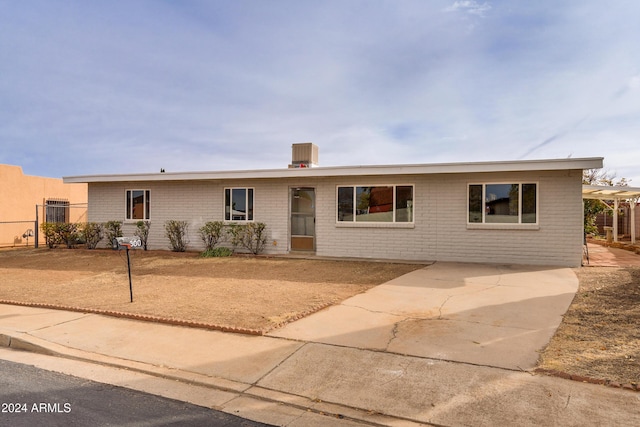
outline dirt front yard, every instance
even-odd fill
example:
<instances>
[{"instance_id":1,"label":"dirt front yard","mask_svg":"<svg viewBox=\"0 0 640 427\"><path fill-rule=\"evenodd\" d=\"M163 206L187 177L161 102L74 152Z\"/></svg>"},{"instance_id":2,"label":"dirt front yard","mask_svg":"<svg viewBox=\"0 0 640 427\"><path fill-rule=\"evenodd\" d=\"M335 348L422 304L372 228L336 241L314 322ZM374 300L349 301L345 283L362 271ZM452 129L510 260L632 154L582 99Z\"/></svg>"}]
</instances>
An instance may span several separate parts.
<instances>
[{"instance_id":1,"label":"dirt front yard","mask_svg":"<svg viewBox=\"0 0 640 427\"><path fill-rule=\"evenodd\" d=\"M198 254L161 251L130 251L133 289L133 304L130 299L126 254L122 251L73 249L24 249L0 251L0 300L57 305L97 311L129 313L217 326L230 329L264 332L365 291L372 287L424 266L415 264L250 257L200 258Z\"/></svg>"},{"instance_id":2,"label":"dirt front yard","mask_svg":"<svg viewBox=\"0 0 640 427\"><path fill-rule=\"evenodd\" d=\"M640 267L584 267L576 271L580 282L579 289L558 330L541 356L539 368L595 379L631 385L640 383Z\"/></svg>"},{"instance_id":3,"label":"dirt front yard","mask_svg":"<svg viewBox=\"0 0 640 427\"><path fill-rule=\"evenodd\" d=\"M116 312L203 324L245 332L262 333L363 292L372 287L424 266L415 264L252 257L200 258L197 254L185 253L131 251L134 302L130 302L125 252L105 250L30 249L0 251L0 299L26 303L51 304L101 312ZM539 367L543 369L626 384L637 384L640 380L640 268L586 267L575 270L581 283L576 296L556 334L541 355Z\"/></svg>"}]
</instances>

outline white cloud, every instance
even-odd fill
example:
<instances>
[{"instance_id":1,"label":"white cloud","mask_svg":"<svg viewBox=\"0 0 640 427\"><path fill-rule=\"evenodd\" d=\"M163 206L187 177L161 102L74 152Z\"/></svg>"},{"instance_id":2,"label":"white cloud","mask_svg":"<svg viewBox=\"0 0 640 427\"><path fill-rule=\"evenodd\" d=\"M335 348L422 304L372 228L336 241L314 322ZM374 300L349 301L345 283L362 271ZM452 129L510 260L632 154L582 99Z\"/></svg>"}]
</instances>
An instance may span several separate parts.
<instances>
[{"instance_id":1,"label":"white cloud","mask_svg":"<svg viewBox=\"0 0 640 427\"><path fill-rule=\"evenodd\" d=\"M463 0L459 1L455 1L452 5L444 10L448 12L453 12L460 11L469 14L481 17L484 17L485 15L492 7L489 3L485 2L483 3L479 3L474 0Z\"/></svg>"},{"instance_id":2,"label":"white cloud","mask_svg":"<svg viewBox=\"0 0 640 427\"><path fill-rule=\"evenodd\" d=\"M630 78L628 83L628 87L633 90L640 89L640 74L639 74Z\"/></svg>"},{"instance_id":3,"label":"white cloud","mask_svg":"<svg viewBox=\"0 0 640 427\"><path fill-rule=\"evenodd\" d=\"M313 2L282 1L267 6L255 1L134 2L53 4L45 0L32 0L28 5L11 1L0 18L0 93L0 163L21 164L29 174L55 176L102 172L204 170L284 167L288 163L291 143L311 141L319 145L321 165L373 164L516 159L535 147L528 158L605 156L622 165L640 164L637 151L628 148L637 145L640 77L640 28L633 18L640 13L640 3L588 0L577 2L510 2L507 9L490 0L371 2L366 0ZM473 23L473 32L463 30Z\"/></svg>"}]
</instances>

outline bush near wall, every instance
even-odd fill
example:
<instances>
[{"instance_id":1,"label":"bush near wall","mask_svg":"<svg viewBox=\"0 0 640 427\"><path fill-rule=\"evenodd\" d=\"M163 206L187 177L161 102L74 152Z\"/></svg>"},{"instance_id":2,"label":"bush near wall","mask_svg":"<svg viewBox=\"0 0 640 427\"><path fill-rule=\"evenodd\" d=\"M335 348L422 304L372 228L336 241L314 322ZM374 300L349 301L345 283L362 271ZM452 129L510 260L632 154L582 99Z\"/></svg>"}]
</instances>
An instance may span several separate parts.
<instances>
[{"instance_id":1,"label":"bush near wall","mask_svg":"<svg viewBox=\"0 0 640 427\"><path fill-rule=\"evenodd\" d=\"M59 236L57 232L57 223L44 222L40 226L42 231L45 238L45 242L48 247L52 249L60 243L61 243Z\"/></svg>"},{"instance_id":2,"label":"bush near wall","mask_svg":"<svg viewBox=\"0 0 640 427\"><path fill-rule=\"evenodd\" d=\"M60 244L65 244L68 248L72 248L83 241L83 237L78 224L74 223L56 223L46 222L41 224L41 228L43 232L47 246L52 249Z\"/></svg>"},{"instance_id":3,"label":"bush near wall","mask_svg":"<svg viewBox=\"0 0 640 427\"><path fill-rule=\"evenodd\" d=\"M81 235L79 231L79 226L75 223L60 223L58 228L58 232L60 236L61 241L70 249L74 247L81 242Z\"/></svg>"},{"instance_id":4,"label":"bush near wall","mask_svg":"<svg viewBox=\"0 0 640 427\"><path fill-rule=\"evenodd\" d=\"M264 249L266 245L267 233L266 228L266 224L261 222L249 222L251 223L241 224L234 223L228 224L226 229L228 240L231 244L234 252L239 246L247 250L254 255L260 254Z\"/></svg>"},{"instance_id":5,"label":"bush near wall","mask_svg":"<svg viewBox=\"0 0 640 427\"><path fill-rule=\"evenodd\" d=\"M199 230L199 234L205 246L205 252L214 250L218 244L225 240L226 234L223 221L211 221L204 224Z\"/></svg>"},{"instance_id":6,"label":"bush near wall","mask_svg":"<svg viewBox=\"0 0 640 427\"><path fill-rule=\"evenodd\" d=\"M188 225L187 221L169 220L165 222L165 235L169 240L170 249L175 252L182 252L186 251L187 246L189 242L187 233Z\"/></svg>"},{"instance_id":7,"label":"bush near wall","mask_svg":"<svg viewBox=\"0 0 640 427\"><path fill-rule=\"evenodd\" d=\"M266 224L261 222L244 224L232 223L226 224L221 221L207 222L207 223L199 229L199 234L205 245L205 250L202 255L205 256L227 256L236 251L238 247L244 248L253 254L258 254L262 252L266 245ZM221 247L215 247L224 242L230 243L232 249Z\"/></svg>"},{"instance_id":8,"label":"bush near wall","mask_svg":"<svg viewBox=\"0 0 640 427\"><path fill-rule=\"evenodd\" d=\"M148 249L147 243L150 229L150 221L138 221L136 224L136 229L134 235L140 238L142 246L145 251Z\"/></svg>"},{"instance_id":9,"label":"bush near wall","mask_svg":"<svg viewBox=\"0 0 640 427\"><path fill-rule=\"evenodd\" d=\"M80 234L86 245L88 249L95 249L104 236L104 228L102 224L93 222L83 223L80 227Z\"/></svg>"},{"instance_id":10,"label":"bush near wall","mask_svg":"<svg viewBox=\"0 0 640 427\"><path fill-rule=\"evenodd\" d=\"M122 228L122 221L118 221L112 220L104 223L104 229L106 233L107 242L108 246L111 246L113 241L116 237L123 237Z\"/></svg>"},{"instance_id":11,"label":"bush near wall","mask_svg":"<svg viewBox=\"0 0 640 427\"><path fill-rule=\"evenodd\" d=\"M255 255L261 253L264 249L266 245L266 223L256 222L258 223L248 223L244 225L241 237L241 245Z\"/></svg>"}]
</instances>

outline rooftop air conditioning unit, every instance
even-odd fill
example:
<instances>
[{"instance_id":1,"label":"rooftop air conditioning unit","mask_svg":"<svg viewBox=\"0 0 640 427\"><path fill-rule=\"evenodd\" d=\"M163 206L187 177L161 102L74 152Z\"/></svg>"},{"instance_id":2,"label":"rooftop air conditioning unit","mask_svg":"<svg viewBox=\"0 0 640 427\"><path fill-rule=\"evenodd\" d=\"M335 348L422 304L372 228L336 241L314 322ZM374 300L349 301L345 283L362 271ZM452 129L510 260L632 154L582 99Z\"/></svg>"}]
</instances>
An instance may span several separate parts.
<instances>
[{"instance_id":1,"label":"rooftop air conditioning unit","mask_svg":"<svg viewBox=\"0 0 640 427\"><path fill-rule=\"evenodd\" d=\"M307 143L298 143L292 144L292 161L288 168L299 168L318 167L318 147L314 144L309 142Z\"/></svg>"}]
</instances>

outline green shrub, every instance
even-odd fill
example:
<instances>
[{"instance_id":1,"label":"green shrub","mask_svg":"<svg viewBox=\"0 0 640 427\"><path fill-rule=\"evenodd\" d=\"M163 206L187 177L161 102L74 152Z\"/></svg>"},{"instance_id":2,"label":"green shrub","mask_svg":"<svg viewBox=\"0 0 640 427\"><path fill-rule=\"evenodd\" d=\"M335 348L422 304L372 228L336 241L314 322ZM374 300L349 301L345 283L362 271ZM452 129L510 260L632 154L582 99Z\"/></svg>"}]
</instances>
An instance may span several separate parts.
<instances>
[{"instance_id":1,"label":"green shrub","mask_svg":"<svg viewBox=\"0 0 640 427\"><path fill-rule=\"evenodd\" d=\"M235 252L238 246L242 246L244 231L245 226L243 224L231 223L226 225L228 238L230 243L231 243L233 252Z\"/></svg>"},{"instance_id":2,"label":"green shrub","mask_svg":"<svg viewBox=\"0 0 640 427\"><path fill-rule=\"evenodd\" d=\"M75 247L83 238L79 225L74 223L42 223L41 228L45 237L45 241L48 247L52 249L58 245L64 243L69 248Z\"/></svg>"},{"instance_id":3,"label":"green shrub","mask_svg":"<svg viewBox=\"0 0 640 427\"><path fill-rule=\"evenodd\" d=\"M254 254L258 254L262 252L266 245L266 239L267 235L265 223L257 222L248 222L250 223L242 224L232 223L227 225L227 233L234 252L238 247L242 247Z\"/></svg>"},{"instance_id":4,"label":"green shrub","mask_svg":"<svg viewBox=\"0 0 640 427\"><path fill-rule=\"evenodd\" d=\"M171 220L165 221L165 237L169 238L170 246L170 250L177 252L185 252L188 244L187 232L188 224L186 221Z\"/></svg>"},{"instance_id":5,"label":"green shrub","mask_svg":"<svg viewBox=\"0 0 640 427\"><path fill-rule=\"evenodd\" d=\"M230 249L226 247L215 247L217 248L208 249L201 253L201 257L227 257L232 255L233 251Z\"/></svg>"},{"instance_id":6,"label":"green shrub","mask_svg":"<svg viewBox=\"0 0 640 427\"><path fill-rule=\"evenodd\" d=\"M123 236L122 231L122 221L109 221L104 224L104 228L108 242L109 247L115 238Z\"/></svg>"},{"instance_id":7,"label":"green shrub","mask_svg":"<svg viewBox=\"0 0 640 427\"><path fill-rule=\"evenodd\" d=\"M596 225L596 219L598 214L606 211L606 205L602 201L593 199L583 199L584 211L584 230L586 234L596 236L598 235L598 229Z\"/></svg>"},{"instance_id":8,"label":"green shrub","mask_svg":"<svg viewBox=\"0 0 640 427\"><path fill-rule=\"evenodd\" d=\"M252 253L257 255L263 251L266 245L266 223L257 222L255 223L247 223L244 227L241 239L241 245Z\"/></svg>"},{"instance_id":9,"label":"green shrub","mask_svg":"<svg viewBox=\"0 0 640 427\"><path fill-rule=\"evenodd\" d=\"M134 235L140 238L142 246L145 251L147 250L147 245L150 227L150 221L138 221L136 224L136 229Z\"/></svg>"},{"instance_id":10,"label":"green shrub","mask_svg":"<svg viewBox=\"0 0 640 427\"><path fill-rule=\"evenodd\" d=\"M78 243L80 236L78 224L74 223L56 223L56 231L59 237L60 242L65 243L67 248L71 248L75 247Z\"/></svg>"},{"instance_id":11,"label":"green shrub","mask_svg":"<svg viewBox=\"0 0 640 427\"><path fill-rule=\"evenodd\" d=\"M81 237L85 242L88 249L95 249L104 236L104 229L102 224L93 222L88 222L81 225L79 232Z\"/></svg>"},{"instance_id":12,"label":"green shrub","mask_svg":"<svg viewBox=\"0 0 640 427\"><path fill-rule=\"evenodd\" d=\"M40 226L45 238L45 242L50 249L53 249L57 244L61 243L57 230L57 223L43 222Z\"/></svg>"},{"instance_id":13,"label":"green shrub","mask_svg":"<svg viewBox=\"0 0 640 427\"><path fill-rule=\"evenodd\" d=\"M218 243L224 239L225 235L224 223L221 221L206 222L199 230L199 233L202 240L205 245L206 250L205 252L212 250L216 247Z\"/></svg>"}]
</instances>

